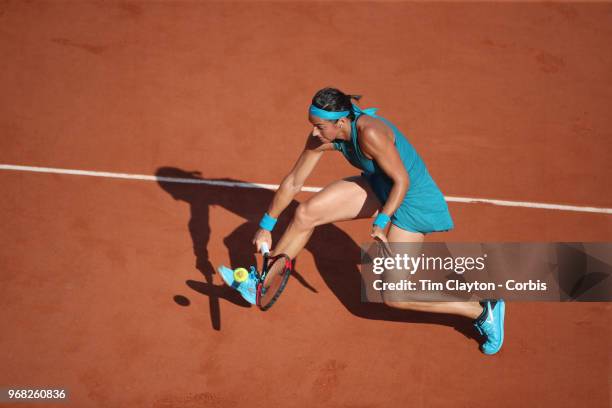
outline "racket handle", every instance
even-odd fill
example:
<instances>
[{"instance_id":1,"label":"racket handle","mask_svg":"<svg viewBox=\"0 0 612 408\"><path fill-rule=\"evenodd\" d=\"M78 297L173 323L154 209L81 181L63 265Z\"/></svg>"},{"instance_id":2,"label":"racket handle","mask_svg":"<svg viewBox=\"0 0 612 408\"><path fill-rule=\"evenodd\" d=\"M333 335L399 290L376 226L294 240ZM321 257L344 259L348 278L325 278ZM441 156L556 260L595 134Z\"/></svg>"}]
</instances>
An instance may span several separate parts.
<instances>
[{"instance_id":1,"label":"racket handle","mask_svg":"<svg viewBox=\"0 0 612 408\"><path fill-rule=\"evenodd\" d=\"M261 253L265 255L265 254L269 254L269 248L267 244L268 243L262 243L261 247L260 248Z\"/></svg>"}]
</instances>

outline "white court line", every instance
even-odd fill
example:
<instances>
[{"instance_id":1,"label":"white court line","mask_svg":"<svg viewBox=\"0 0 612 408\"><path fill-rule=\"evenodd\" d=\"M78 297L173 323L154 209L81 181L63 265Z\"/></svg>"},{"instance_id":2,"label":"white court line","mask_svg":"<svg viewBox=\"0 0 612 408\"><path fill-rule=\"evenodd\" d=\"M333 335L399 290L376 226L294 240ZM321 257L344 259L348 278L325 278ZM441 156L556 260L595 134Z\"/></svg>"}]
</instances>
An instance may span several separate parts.
<instances>
[{"instance_id":1,"label":"white court line","mask_svg":"<svg viewBox=\"0 0 612 408\"><path fill-rule=\"evenodd\" d=\"M0 170L7 170L74 175L126 179L150 181L161 181L165 182L198 184L244 188L254 188L274 190L278 189L279 185L275 184L269 184L200 179L161 177L146 175L79 170L41 167L24 166L5 164L0 164ZM445 196L446 201L450 202L467 203L482 203L500 206L532 208L567 211L594 213L612 214L612 208L604 208L541 203L478 198ZM310 192L317 192L323 189L320 187L303 187L301 191Z\"/></svg>"}]
</instances>

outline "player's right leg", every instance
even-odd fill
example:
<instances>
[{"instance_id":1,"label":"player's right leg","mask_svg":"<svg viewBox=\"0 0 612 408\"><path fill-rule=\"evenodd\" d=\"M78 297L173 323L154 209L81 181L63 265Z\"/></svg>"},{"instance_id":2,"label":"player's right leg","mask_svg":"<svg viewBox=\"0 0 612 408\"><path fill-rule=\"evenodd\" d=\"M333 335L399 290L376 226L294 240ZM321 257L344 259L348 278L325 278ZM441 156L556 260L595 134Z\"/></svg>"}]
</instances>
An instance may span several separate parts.
<instances>
[{"instance_id":1,"label":"player's right leg","mask_svg":"<svg viewBox=\"0 0 612 408\"><path fill-rule=\"evenodd\" d=\"M303 248L312 234L316 226L340 221L374 217L381 204L374 192L365 178L360 175L339 180L329 185L306 201L299 205L291 222L274 249L274 254L284 253L293 259Z\"/></svg>"},{"instance_id":2,"label":"player's right leg","mask_svg":"<svg viewBox=\"0 0 612 408\"><path fill-rule=\"evenodd\" d=\"M365 178L357 176L337 181L329 185L306 201L298 206L291 222L273 250L272 255L283 253L294 259L303 248L312 234L316 226L339 221L371 217L375 215L381 204ZM255 304L256 279L254 270L250 271L246 280L238 283L234 278L234 271L228 268L220 268L219 272L227 284L240 292L244 299L253 304ZM267 274L272 275L279 271L271 269Z\"/></svg>"}]
</instances>

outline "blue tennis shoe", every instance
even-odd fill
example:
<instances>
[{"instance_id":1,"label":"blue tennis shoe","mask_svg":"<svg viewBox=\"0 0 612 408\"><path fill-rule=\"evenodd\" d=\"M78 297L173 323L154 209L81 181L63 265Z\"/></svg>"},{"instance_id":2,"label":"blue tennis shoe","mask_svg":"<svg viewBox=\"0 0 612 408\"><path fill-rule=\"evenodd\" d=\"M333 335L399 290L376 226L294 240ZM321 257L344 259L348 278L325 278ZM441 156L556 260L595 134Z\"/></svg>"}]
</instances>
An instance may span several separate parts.
<instances>
[{"instance_id":1,"label":"blue tennis shoe","mask_svg":"<svg viewBox=\"0 0 612 408\"><path fill-rule=\"evenodd\" d=\"M234 271L231 269L221 265L217 270L227 285L237 290L245 300L251 304L256 304L256 296L258 277L255 267L251 266L246 280L242 282L239 282L234 279Z\"/></svg>"},{"instance_id":2,"label":"blue tennis shoe","mask_svg":"<svg viewBox=\"0 0 612 408\"><path fill-rule=\"evenodd\" d=\"M501 349L504 339L504 328L505 302L501 299L497 300L488 300L481 302L484 308L482 315L474 321L474 328L482 335L486 337L485 342L479 347L484 354L491 355L496 353Z\"/></svg>"}]
</instances>

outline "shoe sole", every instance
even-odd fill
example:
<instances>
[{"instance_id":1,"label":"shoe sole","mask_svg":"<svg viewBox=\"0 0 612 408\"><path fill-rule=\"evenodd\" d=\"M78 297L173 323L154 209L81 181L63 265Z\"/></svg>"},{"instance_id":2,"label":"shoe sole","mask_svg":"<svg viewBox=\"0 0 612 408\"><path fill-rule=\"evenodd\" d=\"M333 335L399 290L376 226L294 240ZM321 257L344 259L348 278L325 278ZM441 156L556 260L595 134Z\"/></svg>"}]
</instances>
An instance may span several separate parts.
<instances>
[{"instance_id":1,"label":"shoe sole","mask_svg":"<svg viewBox=\"0 0 612 408\"><path fill-rule=\"evenodd\" d=\"M225 284L231 288L236 290L242 297L244 299L249 303L255 305L256 303L256 297L255 293L247 290L241 290L240 284L234 285L235 280L233 278L233 270L230 269L224 266L217 267L217 271L220 275ZM226 271L229 278L231 276L232 281L231 282L226 279L223 271ZM244 292L247 292L246 296Z\"/></svg>"},{"instance_id":2,"label":"shoe sole","mask_svg":"<svg viewBox=\"0 0 612 408\"><path fill-rule=\"evenodd\" d=\"M233 271L232 271L228 268L224 266L221 266L217 268L217 271L226 285L232 287L233 283ZM227 280L224 273L224 272L228 271L231 271L232 275L232 280L230 281Z\"/></svg>"}]
</instances>

